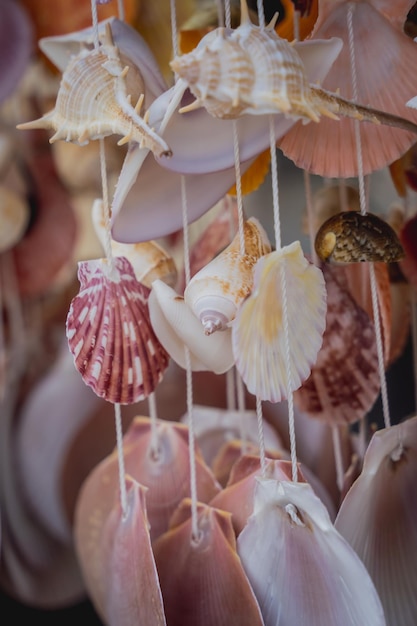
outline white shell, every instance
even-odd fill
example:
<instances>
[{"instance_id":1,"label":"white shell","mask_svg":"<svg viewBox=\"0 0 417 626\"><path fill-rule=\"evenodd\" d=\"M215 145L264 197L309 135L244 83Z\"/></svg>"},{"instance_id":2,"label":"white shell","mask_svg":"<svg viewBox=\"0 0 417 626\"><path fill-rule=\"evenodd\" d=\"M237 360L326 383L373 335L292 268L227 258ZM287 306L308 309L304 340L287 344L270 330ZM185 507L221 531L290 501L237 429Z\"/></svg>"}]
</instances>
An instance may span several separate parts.
<instances>
[{"instance_id":1,"label":"white shell","mask_svg":"<svg viewBox=\"0 0 417 626\"><path fill-rule=\"evenodd\" d=\"M249 391L263 400L278 402L300 386L308 376L322 343L322 337L325 327L326 303L326 291L322 272L305 258L299 241L260 258L255 267L254 284L252 293L241 306L232 327L232 343L237 367ZM287 301L289 355L292 381L288 381L283 305L283 284L282 277L284 272Z\"/></svg>"},{"instance_id":2,"label":"white shell","mask_svg":"<svg viewBox=\"0 0 417 626\"><path fill-rule=\"evenodd\" d=\"M183 297L179 296L173 289L160 280L155 280L153 284L149 300L149 309L152 326L156 335L169 354L182 368L186 368L185 346L189 348L192 371L212 371L218 374L224 373L231 368L234 362L231 343L231 330L227 329L223 334L215 333L211 335L205 335L203 327L184 301Z\"/></svg>"},{"instance_id":3,"label":"white shell","mask_svg":"<svg viewBox=\"0 0 417 626\"><path fill-rule=\"evenodd\" d=\"M148 125L139 113L142 101L141 96L136 107L132 106L127 92L126 77L129 71L133 71L128 65L123 68L119 55L118 48L113 45L110 26L107 26L105 42L93 50L84 49L69 62L63 74L54 110L37 120L18 125L18 129L35 129L39 128L52 129L56 131L49 141L63 140L75 142L82 145L91 140L100 138L113 134L122 135L121 144L130 141L136 142L142 147L147 147L159 156L172 154L169 147Z\"/></svg>"},{"instance_id":4,"label":"white shell","mask_svg":"<svg viewBox=\"0 0 417 626\"><path fill-rule=\"evenodd\" d=\"M229 246L213 260L193 276L186 288L184 294L184 300L201 322L207 335L217 330L225 330L230 322L234 319L240 304L251 292L253 284L253 268L258 259L271 251L271 246L266 233L257 219L251 218L244 223L244 255L241 254L240 245L240 237L238 232Z\"/></svg>"}]
</instances>

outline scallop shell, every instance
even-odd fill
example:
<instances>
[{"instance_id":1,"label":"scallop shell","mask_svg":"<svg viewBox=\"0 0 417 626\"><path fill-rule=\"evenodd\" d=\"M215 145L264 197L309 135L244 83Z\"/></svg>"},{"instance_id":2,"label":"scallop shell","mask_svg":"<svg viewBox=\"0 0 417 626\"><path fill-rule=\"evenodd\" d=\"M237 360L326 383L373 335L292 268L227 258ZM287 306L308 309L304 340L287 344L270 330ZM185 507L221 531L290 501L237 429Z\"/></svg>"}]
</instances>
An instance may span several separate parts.
<instances>
[{"instance_id":1,"label":"scallop shell","mask_svg":"<svg viewBox=\"0 0 417 626\"><path fill-rule=\"evenodd\" d=\"M147 303L149 295L149 289L137 282L131 265L127 259L121 257L114 259L114 268L104 259L79 263L80 292L72 301L67 320L67 336L70 349L74 357L75 364L86 384L90 386L97 395L113 403L130 404L139 401L152 393L161 379L168 364L169 357L157 339L151 327Z\"/></svg>"},{"instance_id":2,"label":"scallop shell","mask_svg":"<svg viewBox=\"0 0 417 626\"><path fill-rule=\"evenodd\" d=\"M27 202L17 194L3 185L0 185L0 253L10 249L21 239L28 225L30 216L30 210Z\"/></svg>"},{"instance_id":3,"label":"scallop shell","mask_svg":"<svg viewBox=\"0 0 417 626\"><path fill-rule=\"evenodd\" d=\"M322 336L325 328L326 296L324 279L321 271L307 261L303 254L299 241L262 257L255 266L254 285L252 293L241 306L232 327L232 343L237 367L249 391L263 400L278 402L300 386L308 376L322 343ZM291 385L288 381L283 314L283 290L281 277L285 271L291 376Z\"/></svg>"},{"instance_id":4,"label":"scallop shell","mask_svg":"<svg viewBox=\"0 0 417 626\"><path fill-rule=\"evenodd\" d=\"M177 281L177 271L175 263L173 259L159 244L154 241L150 241L133 244L124 244L111 240L111 249L114 256L119 257L123 256L128 259L132 266L137 280L150 289L154 280L159 279L174 287ZM95 200L92 210L93 223L97 234L104 248L106 247L106 243L107 236L103 211L103 204L102 200Z\"/></svg>"},{"instance_id":5,"label":"scallop shell","mask_svg":"<svg viewBox=\"0 0 417 626\"><path fill-rule=\"evenodd\" d=\"M329 219L320 227L315 239L315 249L320 259L324 261L332 261L337 263L374 262L392 262L397 261L404 257L404 252L395 231L383 220L377 216L369 213L365 214L355 211L347 211L338 214Z\"/></svg>"},{"instance_id":6,"label":"scallop shell","mask_svg":"<svg viewBox=\"0 0 417 626\"><path fill-rule=\"evenodd\" d=\"M105 41L95 50L83 50L71 59L63 74L55 107L52 111L37 120L18 125L18 129L53 129L55 132L50 141L62 140L75 142L82 145L91 140L105 137L111 134L122 135L120 144L133 141L152 150L155 154L169 156L171 152L167 144L153 131L139 114L142 102L141 96L135 108L131 105L126 86L126 76L131 69L127 66L123 67L120 60L118 48L114 46L110 26L107 25Z\"/></svg>"},{"instance_id":7,"label":"scallop shell","mask_svg":"<svg viewBox=\"0 0 417 626\"><path fill-rule=\"evenodd\" d=\"M208 336L217 330L225 330L235 317L240 304L251 292L253 284L253 268L258 259L271 251L271 246L265 231L256 218L251 218L244 223L244 255L241 254L240 243L240 236L238 232L229 246L207 265L195 274L185 289L184 296L185 302L199 319L203 326L205 332Z\"/></svg>"},{"instance_id":8,"label":"scallop shell","mask_svg":"<svg viewBox=\"0 0 417 626\"><path fill-rule=\"evenodd\" d=\"M186 368L185 346L187 346L190 352L191 370L196 371L203 371L208 370L220 374L225 372L233 366L234 362L231 343L231 330L227 329L222 333L215 333L211 335L206 335L203 327L182 298L174 290L160 280L153 281L149 302L150 317L155 334L174 361L182 368Z\"/></svg>"}]
</instances>

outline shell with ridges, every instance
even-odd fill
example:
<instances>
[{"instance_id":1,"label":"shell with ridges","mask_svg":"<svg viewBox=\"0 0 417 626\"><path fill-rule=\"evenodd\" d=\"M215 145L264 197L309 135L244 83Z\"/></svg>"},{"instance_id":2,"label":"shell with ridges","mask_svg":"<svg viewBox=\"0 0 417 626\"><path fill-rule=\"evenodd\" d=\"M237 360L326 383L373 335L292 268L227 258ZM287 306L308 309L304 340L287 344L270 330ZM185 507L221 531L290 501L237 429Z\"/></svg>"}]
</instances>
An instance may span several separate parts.
<instances>
[{"instance_id":1,"label":"shell with ridges","mask_svg":"<svg viewBox=\"0 0 417 626\"><path fill-rule=\"evenodd\" d=\"M392 262L397 261L404 257L404 252L397 236L389 224L374 214L362 214L357 211L346 211L329 218L320 228L316 235L315 242L315 249L320 259L339 263L372 262Z\"/></svg>"},{"instance_id":2,"label":"shell with ridges","mask_svg":"<svg viewBox=\"0 0 417 626\"><path fill-rule=\"evenodd\" d=\"M253 284L253 268L258 259L271 251L271 246L265 231L257 219L251 218L244 223L244 254L242 255L240 249L240 237L238 232L229 246L207 265L195 274L185 289L184 298L186 303L200 320L206 334L210 334L217 330L225 330L230 322L234 319L240 303L250 294Z\"/></svg>"},{"instance_id":3,"label":"shell with ridges","mask_svg":"<svg viewBox=\"0 0 417 626\"><path fill-rule=\"evenodd\" d=\"M255 267L253 292L240 307L232 327L232 345L237 367L249 391L264 400L275 402L287 397L288 393L297 389L308 376L322 343L322 336L325 328L326 296L323 274L318 268L310 264L304 256L299 241L260 258ZM287 382L287 371L282 299L283 295L281 276L285 271L291 372L291 386Z\"/></svg>"},{"instance_id":4,"label":"shell with ridges","mask_svg":"<svg viewBox=\"0 0 417 626\"><path fill-rule=\"evenodd\" d=\"M91 50L85 49L70 60L63 74L54 110L37 120L18 125L18 129L53 129L55 132L50 141L62 140L75 142L82 145L91 140L100 138L113 134L122 135L121 143L132 141L137 142L142 147L147 147L159 156L172 154L169 147L148 125L139 113L142 102L141 96L135 108L130 102L126 86L126 76L131 69L127 66L123 67L121 63L118 49L113 43L110 26L108 25L104 42L96 49Z\"/></svg>"},{"instance_id":5,"label":"shell with ridges","mask_svg":"<svg viewBox=\"0 0 417 626\"><path fill-rule=\"evenodd\" d=\"M136 280L131 264L123 257L114 258L113 267L104 259L79 263L80 292L72 301L67 320L67 336L70 349L74 357L74 361L86 384L90 386L97 395L113 403L130 404L139 401L152 393L161 379L168 364L169 357L157 339L152 329L149 317L148 305L149 289Z\"/></svg>"}]
</instances>

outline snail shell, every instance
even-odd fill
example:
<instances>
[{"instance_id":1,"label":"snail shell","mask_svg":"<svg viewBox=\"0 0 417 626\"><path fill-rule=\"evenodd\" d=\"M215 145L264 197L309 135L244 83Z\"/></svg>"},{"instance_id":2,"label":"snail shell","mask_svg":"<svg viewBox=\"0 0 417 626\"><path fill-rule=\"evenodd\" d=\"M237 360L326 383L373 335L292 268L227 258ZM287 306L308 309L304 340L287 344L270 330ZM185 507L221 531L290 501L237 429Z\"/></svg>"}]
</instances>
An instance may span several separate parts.
<instances>
[{"instance_id":1,"label":"snail shell","mask_svg":"<svg viewBox=\"0 0 417 626\"><path fill-rule=\"evenodd\" d=\"M404 257L404 252L400 242L394 230L384 220L373 214L362 214L357 211L348 211L339 213L324 222L317 233L315 240L315 249L320 259L324 261L332 261L337 263L372 262L395 262Z\"/></svg>"},{"instance_id":2,"label":"snail shell","mask_svg":"<svg viewBox=\"0 0 417 626\"><path fill-rule=\"evenodd\" d=\"M185 290L184 297L186 303L200 320L207 336L217 330L225 330L229 324L234 318L240 304L251 292L253 284L253 268L258 259L271 251L271 246L265 231L257 219L251 218L244 223L244 237L245 253L241 255L240 248L239 232L229 246L196 274L191 280Z\"/></svg>"},{"instance_id":3,"label":"snail shell","mask_svg":"<svg viewBox=\"0 0 417 626\"><path fill-rule=\"evenodd\" d=\"M171 154L169 147L148 125L139 113L142 102L141 96L136 106L132 106L127 92L126 79L128 71L133 71L127 66L122 66L118 49L113 43L109 24L103 42L97 49L89 50L84 49L70 60L63 74L54 109L39 119L18 125L18 129L34 129L41 128L56 131L49 141L65 140L84 145L89 141L113 134L122 135L121 144L131 141L137 142L142 147L146 147L159 156Z\"/></svg>"}]
</instances>

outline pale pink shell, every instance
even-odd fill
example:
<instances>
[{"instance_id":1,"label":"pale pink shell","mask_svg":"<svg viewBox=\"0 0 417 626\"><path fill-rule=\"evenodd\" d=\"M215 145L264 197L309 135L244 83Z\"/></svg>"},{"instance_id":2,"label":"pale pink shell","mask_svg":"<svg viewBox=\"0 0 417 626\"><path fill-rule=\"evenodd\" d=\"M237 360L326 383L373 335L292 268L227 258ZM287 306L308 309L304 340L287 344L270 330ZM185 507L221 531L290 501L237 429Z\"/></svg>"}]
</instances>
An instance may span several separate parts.
<instances>
[{"instance_id":1,"label":"pale pink shell","mask_svg":"<svg viewBox=\"0 0 417 626\"><path fill-rule=\"evenodd\" d=\"M157 339L150 324L147 302L150 290L136 280L132 266L125 257L114 258L113 269L105 259L81 262L79 268L80 292L72 301L67 320L67 336L70 349L74 357L76 367L80 371L85 383L91 387L97 395L113 403L128 404L137 402L152 393L159 382L168 364L169 357Z\"/></svg>"}]
</instances>

